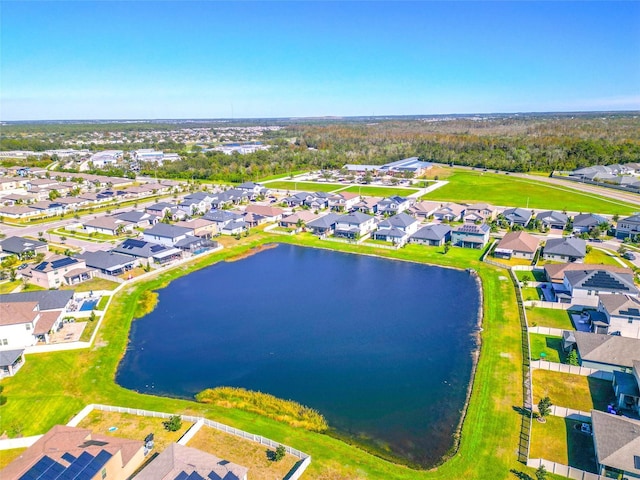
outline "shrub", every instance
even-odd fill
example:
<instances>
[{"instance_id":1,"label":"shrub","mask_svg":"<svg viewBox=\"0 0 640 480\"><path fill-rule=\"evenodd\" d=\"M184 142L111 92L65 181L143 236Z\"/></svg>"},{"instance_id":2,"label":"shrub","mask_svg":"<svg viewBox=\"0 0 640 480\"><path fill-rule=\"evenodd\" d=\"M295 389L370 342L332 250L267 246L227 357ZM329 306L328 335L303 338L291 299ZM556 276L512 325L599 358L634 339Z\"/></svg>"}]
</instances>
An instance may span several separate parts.
<instances>
[{"instance_id":1,"label":"shrub","mask_svg":"<svg viewBox=\"0 0 640 480\"><path fill-rule=\"evenodd\" d=\"M275 450L274 461L277 462L283 459L286 453L285 447L283 445L279 445Z\"/></svg>"},{"instance_id":2,"label":"shrub","mask_svg":"<svg viewBox=\"0 0 640 480\"><path fill-rule=\"evenodd\" d=\"M174 432L178 430L182 427L182 421L179 415L173 415L167 420L163 422L163 424L164 428L168 431Z\"/></svg>"}]
</instances>

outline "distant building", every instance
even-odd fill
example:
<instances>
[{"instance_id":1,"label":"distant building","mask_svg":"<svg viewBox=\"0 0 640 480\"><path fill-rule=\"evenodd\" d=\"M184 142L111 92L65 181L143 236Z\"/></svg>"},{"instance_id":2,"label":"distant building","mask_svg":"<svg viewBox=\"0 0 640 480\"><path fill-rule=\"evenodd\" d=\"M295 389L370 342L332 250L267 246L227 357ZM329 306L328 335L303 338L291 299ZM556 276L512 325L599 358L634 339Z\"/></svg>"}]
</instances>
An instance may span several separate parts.
<instances>
[{"instance_id":1,"label":"distant building","mask_svg":"<svg viewBox=\"0 0 640 480\"><path fill-rule=\"evenodd\" d=\"M376 165L368 165L346 164L343 168L350 172L365 173L369 171L384 175L410 174L415 177L422 175L428 170L432 168L432 163L420 161L418 157L411 157L378 166Z\"/></svg>"},{"instance_id":2,"label":"distant building","mask_svg":"<svg viewBox=\"0 0 640 480\"><path fill-rule=\"evenodd\" d=\"M109 165L113 165L122 160L123 156L123 150L106 150L104 151L98 152L92 155L89 160L95 168L103 168Z\"/></svg>"}]
</instances>

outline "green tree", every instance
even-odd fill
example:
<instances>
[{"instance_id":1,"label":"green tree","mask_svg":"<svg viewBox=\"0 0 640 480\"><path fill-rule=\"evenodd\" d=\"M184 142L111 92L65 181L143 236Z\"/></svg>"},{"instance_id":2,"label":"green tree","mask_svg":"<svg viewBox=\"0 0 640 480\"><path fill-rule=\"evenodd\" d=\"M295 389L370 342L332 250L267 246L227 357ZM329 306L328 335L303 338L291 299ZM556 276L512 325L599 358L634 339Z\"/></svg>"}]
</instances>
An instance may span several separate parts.
<instances>
[{"instance_id":1,"label":"green tree","mask_svg":"<svg viewBox=\"0 0 640 480\"><path fill-rule=\"evenodd\" d=\"M578 366L579 364L577 352L576 348L572 349L567 358L567 360L568 364L574 366Z\"/></svg>"},{"instance_id":2,"label":"green tree","mask_svg":"<svg viewBox=\"0 0 640 480\"><path fill-rule=\"evenodd\" d=\"M450 249L451 249L452 245L451 241L446 241L444 245L444 254L447 254Z\"/></svg>"},{"instance_id":3,"label":"green tree","mask_svg":"<svg viewBox=\"0 0 640 480\"><path fill-rule=\"evenodd\" d=\"M551 411L551 406L553 405L549 397L547 395L538 402L539 418L541 422L545 422L546 421L545 417L549 415Z\"/></svg>"},{"instance_id":4,"label":"green tree","mask_svg":"<svg viewBox=\"0 0 640 480\"><path fill-rule=\"evenodd\" d=\"M522 285L526 288L531 280L531 276L529 274L525 274L522 279Z\"/></svg>"},{"instance_id":5,"label":"green tree","mask_svg":"<svg viewBox=\"0 0 640 480\"><path fill-rule=\"evenodd\" d=\"M541 464L535 472L536 480L546 480L547 478L547 471L544 465Z\"/></svg>"},{"instance_id":6,"label":"green tree","mask_svg":"<svg viewBox=\"0 0 640 480\"><path fill-rule=\"evenodd\" d=\"M275 453L273 459L277 462L281 460L285 457L286 451L284 445L280 445L276 448Z\"/></svg>"}]
</instances>

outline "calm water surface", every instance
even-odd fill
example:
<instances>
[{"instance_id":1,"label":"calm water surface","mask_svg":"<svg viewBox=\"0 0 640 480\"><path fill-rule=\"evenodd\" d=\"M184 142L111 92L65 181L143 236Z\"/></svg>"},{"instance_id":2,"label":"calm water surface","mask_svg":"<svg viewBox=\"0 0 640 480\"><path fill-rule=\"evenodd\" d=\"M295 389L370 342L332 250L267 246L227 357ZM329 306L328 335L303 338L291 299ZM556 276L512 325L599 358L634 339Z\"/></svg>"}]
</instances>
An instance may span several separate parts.
<instances>
[{"instance_id":1,"label":"calm water surface","mask_svg":"<svg viewBox=\"0 0 640 480\"><path fill-rule=\"evenodd\" d=\"M287 399L292 399L319 410L340 434L347 435L423 466L433 465L453 446L452 436L459 422L472 369L479 294L474 279L465 272L398 261L285 245L281 245L236 262L219 263L174 281L160 292L156 310L132 324L129 347L117 373L117 381L126 388L163 395L189 397L209 387L233 386L266 392Z\"/></svg>"}]
</instances>

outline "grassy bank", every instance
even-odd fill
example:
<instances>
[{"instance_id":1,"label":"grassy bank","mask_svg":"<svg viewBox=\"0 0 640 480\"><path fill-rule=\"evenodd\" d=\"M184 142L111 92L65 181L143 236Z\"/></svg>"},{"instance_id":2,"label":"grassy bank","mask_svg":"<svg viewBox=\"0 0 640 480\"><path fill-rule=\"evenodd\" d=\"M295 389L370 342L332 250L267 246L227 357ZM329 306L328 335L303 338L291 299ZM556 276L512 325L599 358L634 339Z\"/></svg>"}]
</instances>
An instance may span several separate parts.
<instances>
[{"instance_id":1,"label":"grassy bank","mask_svg":"<svg viewBox=\"0 0 640 480\"><path fill-rule=\"evenodd\" d=\"M517 462L515 451L519 440L520 416L513 408L522 405L522 367L519 324L513 286L503 271L480 263L478 251L454 248L444 255L442 248L413 245L396 251L323 241L309 235L283 236L260 234L243 240L234 246L157 276L153 279L126 287L116 295L105 317L94 347L86 351L64 352L28 356L25 365L17 376L3 381L8 402L2 409L2 428L10 433L28 435L42 433L56 423L65 423L87 403L101 403L154 410L202 415L298 448L312 455L313 460L304 478L356 479L361 478L421 479L484 478L500 479L513 478L512 470L533 472ZM114 381L117 365L125 350L131 321L144 292L160 288L172 280L204 266L245 253L248 249L275 241L415 261L453 267L474 268L482 278L484 293L484 318L481 353L470 402L462 430L458 454L432 471L417 471L385 461L327 435L289 426L255 413L192 401L143 395L120 387Z\"/></svg>"}]
</instances>

